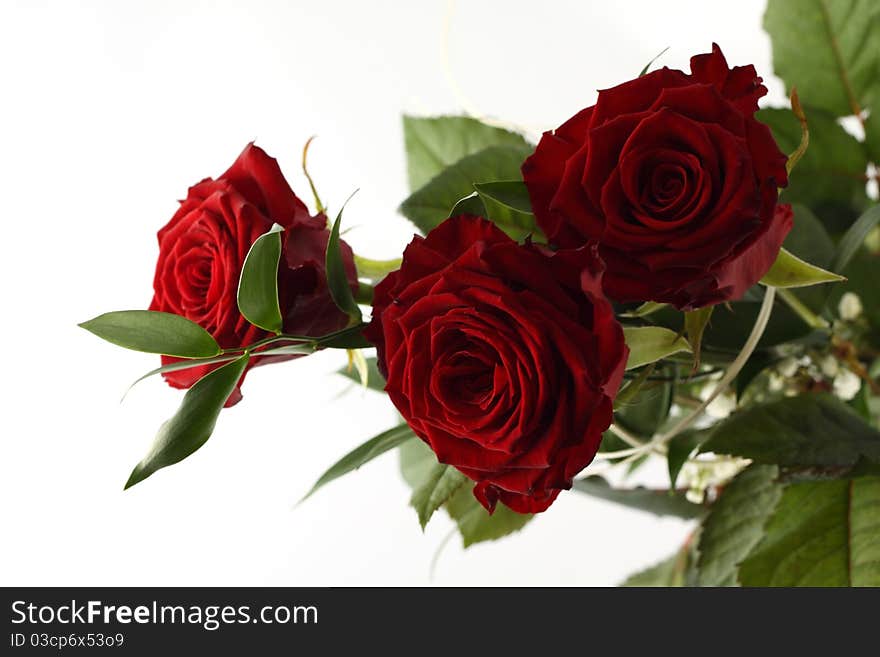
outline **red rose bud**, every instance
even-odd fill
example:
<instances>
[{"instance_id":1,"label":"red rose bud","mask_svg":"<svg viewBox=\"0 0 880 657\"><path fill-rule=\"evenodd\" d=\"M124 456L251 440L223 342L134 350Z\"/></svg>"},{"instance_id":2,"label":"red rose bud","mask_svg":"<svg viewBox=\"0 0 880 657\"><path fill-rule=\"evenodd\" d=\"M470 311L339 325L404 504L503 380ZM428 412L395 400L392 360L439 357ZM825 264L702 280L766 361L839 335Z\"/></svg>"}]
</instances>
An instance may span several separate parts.
<instances>
[{"instance_id":1,"label":"red rose bud","mask_svg":"<svg viewBox=\"0 0 880 657\"><path fill-rule=\"evenodd\" d=\"M547 132L522 168L538 223L553 244L567 249L595 241L606 264L603 287L610 298L621 302L652 301L669 303L686 310L738 298L769 270L792 223L790 208L776 209L777 188L787 185L786 157L779 149L768 127L754 119L758 99L768 92L752 66L729 68L717 44L711 53L691 58L691 74L664 68L599 93L596 105L581 111L553 132Z\"/></svg>"},{"instance_id":2,"label":"red rose bud","mask_svg":"<svg viewBox=\"0 0 880 657\"><path fill-rule=\"evenodd\" d=\"M249 144L229 169L216 180L208 178L190 188L186 199L165 227L158 232L160 251L154 279L154 296L149 309L179 314L198 323L214 336L222 348L246 347L269 334L250 324L237 309L237 291L242 265L253 242L277 223L284 227L282 257L279 266L279 300L286 333L321 335L345 327L348 318L336 308L328 292L324 268L326 246L329 235L324 214L311 216L306 206L292 191L275 160L258 147ZM166 381L175 388L188 388L219 364L163 373ZM355 285L357 281L351 248L342 241L341 248L349 280ZM230 406L241 400L240 387L243 377L225 405ZM291 357L252 358L249 367ZM163 365L180 360L162 356Z\"/></svg>"},{"instance_id":3,"label":"red rose bud","mask_svg":"<svg viewBox=\"0 0 880 657\"><path fill-rule=\"evenodd\" d=\"M388 275L376 288L372 320L364 334L377 346L380 370L385 374L390 398L417 435L430 445L440 462L452 465L476 482L473 494L491 512L499 500L517 512L543 512L562 490L571 487L572 478L591 462L612 419L612 401L621 382L628 352L622 330L601 290L601 265L593 247L555 252L534 244L519 245L485 219L466 215L447 220L423 238L416 236L406 249L400 269Z\"/></svg>"}]
</instances>

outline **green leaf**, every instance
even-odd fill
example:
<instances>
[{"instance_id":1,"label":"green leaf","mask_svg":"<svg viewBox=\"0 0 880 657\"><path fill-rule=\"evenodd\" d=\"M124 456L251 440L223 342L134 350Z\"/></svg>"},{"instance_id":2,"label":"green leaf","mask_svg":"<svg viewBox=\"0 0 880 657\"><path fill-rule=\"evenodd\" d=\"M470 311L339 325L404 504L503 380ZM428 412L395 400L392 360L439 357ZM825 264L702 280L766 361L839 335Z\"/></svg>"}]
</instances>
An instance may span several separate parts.
<instances>
[{"instance_id":1,"label":"green leaf","mask_svg":"<svg viewBox=\"0 0 880 657\"><path fill-rule=\"evenodd\" d=\"M765 292L764 286L756 285L749 289L741 300L715 306L712 321L704 332L701 349L702 361L726 365L742 347L751 332L757 317ZM812 331L786 304L776 301L768 325L757 347L761 349L803 338ZM656 312L651 316L654 322L677 333L684 333L683 314L670 306Z\"/></svg>"},{"instance_id":2,"label":"green leaf","mask_svg":"<svg viewBox=\"0 0 880 657\"><path fill-rule=\"evenodd\" d=\"M279 334L282 330L282 321L278 293L278 267L281 254L281 233L285 228L275 223L268 232L260 236L252 245L243 263L237 295L237 301L240 312L251 324L268 331Z\"/></svg>"},{"instance_id":3,"label":"green leaf","mask_svg":"<svg viewBox=\"0 0 880 657\"><path fill-rule=\"evenodd\" d=\"M465 548L480 542L496 540L520 530L533 518L534 514L523 514L513 511L502 503L498 503L493 514L489 514L487 510L477 501L473 494L470 486L461 486L448 500L445 507L450 516L456 523Z\"/></svg>"},{"instance_id":4,"label":"green leaf","mask_svg":"<svg viewBox=\"0 0 880 657\"><path fill-rule=\"evenodd\" d=\"M614 421L625 429L642 437L650 437L654 435L668 416L671 407L675 389L674 380L667 381L647 381L641 385L639 389L630 400L615 407ZM673 368L662 368L658 370L660 376L667 376L672 380Z\"/></svg>"},{"instance_id":5,"label":"green leaf","mask_svg":"<svg viewBox=\"0 0 880 657\"><path fill-rule=\"evenodd\" d=\"M187 391L176 414L162 425L147 456L135 467L125 485L126 489L142 481L160 469L179 462L200 448L211 436L220 412L245 370L249 359L247 354L211 372L200 379Z\"/></svg>"},{"instance_id":6,"label":"green leaf","mask_svg":"<svg viewBox=\"0 0 880 657\"><path fill-rule=\"evenodd\" d=\"M461 485L446 502L445 507L450 516L456 523L465 548L479 542L494 540L521 529L533 516L529 514L518 514L499 502L494 513L490 516L474 497L471 486ZM405 443L399 448L401 471L408 485L415 490L422 488L439 466L435 456L429 447L422 440L412 440Z\"/></svg>"},{"instance_id":7,"label":"green leaf","mask_svg":"<svg viewBox=\"0 0 880 657\"><path fill-rule=\"evenodd\" d=\"M384 392L385 380L378 368L377 357L369 357L365 359L367 364L367 382L366 387L374 391ZM338 373L360 384L361 382L360 376L353 368L347 367L343 367Z\"/></svg>"},{"instance_id":8,"label":"green leaf","mask_svg":"<svg viewBox=\"0 0 880 657\"><path fill-rule=\"evenodd\" d=\"M438 463L432 467L429 474L419 487L414 490L410 503L417 512L421 527L424 529L434 512L450 499L453 494L467 481L467 477L451 466Z\"/></svg>"},{"instance_id":9,"label":"green leaf","mask_svg":"<svg viewBox=\"0 0 880 657\"><path fill-rule=\"evenodd\" d=\"M573 490L584 493L631 508L648 512L660 516L668 515L688 519L700 517L706 511L703 506L691 503L687 500L682 492L665 490L654 490L641 487L626 489L612 488L605 479L596 475L579 479L575 479L573 483Z\"/></svg>"},{"instance_id":10,"label":"green leaf","mask_svg":"<svg viewBox=\"0 0 880 657\"><path fill-rule=\"evenodd\" d=\"M306 495L302 498L301 502L305 500L326 484L356 470L378 456L416 437L409 426L403 423L378 435L352 450L331 466L315 483Z\"/></svg>"},{"instance_id":11,"label":"green leaf","mask_svg":"<svg viewBox=\"0 0 880 657\"><path fill-rule=\"evenodd\" d=\"M446 168L462 158L491 146L505 146L523 150L532 148L521 135L499 128L487 125L475 119L462 116L445 116L432 118L403 116L404 139L407 156L408 173L410 190L415 191Z\"/></svg>"},{"instance_id":12,"label":"green leaf","mask_svg":"<svg viewBox=\"0 0 880 657\"><path fill-rule=\"evenodd\" d=\"M687 340L669 329L653 326L648 327L624 327L623 331L626 343L630 350L626 366L627 370L634 369L659 360L680 352L690 352L691 348Z\"/></svg>"},{"instance_id":13,"label":"green leaf","mask_svg":"<svg viewBox=\"0 0 880 657\"><path fill-rule=\"evenodd\" d=\"M667 308L669 304L654 302L645 302L639 306L634 310L623 313L621 316L629 318L639 318L647 316L662 309Z\"/></svg>"},{"instance_id":14,"label":"green leaf","mask_svg":"<svg viewBox=\"0 0 880 657\"><path fill-rule=\"evenodd\" d=\"M114 344L130 349L145 352L185 358L209 358L220 354L221 350L214 338L201 326L181 316L169 313L144 310L110 311L78 325L99 337Z\"/></svg>"},{"instance_id":15,"label":"green leaf","mask_svg":"<svg viewBox=\"0 0 880 657\"><path fill-rule=\"evenodd\" d=\"M865 212L847 231L839 241L834 259L833 269L837 271L844 271L863 244L865 239L872 229L880 223L880 204Z\"/></svg>"},{"instance_id":16,"label":"green leaf","mask_svg":"<svg viewBox=\"0 0 880 657\"><path fill-rule=\"evenodd\" d=\"M685 328L685 334L693 352L694 357L693 370L696 371L700 364L700 358L702 338L706 327L709 322L715 306L707 306L697 310L685 312L684 324Z\"/></svg>"},{"instance_id":17,"label":"green leaf","mask_svg":"<svg viewBox=\"0 0 880 657\"><path fill-rule=\"evenodd\" d=\"M766 369L781 359L779 356L771 355L765 352L753 354L748 360L735 379L736 397L738 402L742 400L743 396L751 383Z\"/></svg>"},{"instance_id":18,"label":"green leaf","mask_svg":"<svg viewBox=\"0 0 880 657\"><path fill-rule=\"evenodd\" d=\"M870 113L865 122L865 144L869 159L876 164L880 164L880 103L875 101Z\"/></svg>"},{"instance_id":19,"label":"green leaf","mask_svg":"<svg viewBox=\"0 0 880 657\"><path fill-rule=\"evenodd\" d=\"M822 207L829 204L861 208L867 201L864 177L868 161L864 146L842 128L835 116L813 107L806 107L810 133L810 144L788 181L789 185L781 193L781 201L806 204L816 209L825 220L826 213ZM801 139L801 125L789 109L760 109L756 117L770 127L781 151L789 153L796 149ZM794 230L798 230L798 220L796 216Z\"/></svg>"},{"instance_id":20,"label":"green leaf","mask_svg":"<svg viewBox=\"0 0 880 657\"><path fill-rule=\"evenodd\" d=\"M478 194L475 192L459 200L448 213L448 217L454 217L464 214L476 216L485 217L487 213L482 200Z\"/></svg>"},{"instance_id":21,"label":"green leaf","mask_svg":"<svg viewBox=\"0 0 880 657\"><path fill-rule=\"evenodd\" d=\"M317 339L317 344L323 348L352 349L365 349L375 346L367 340L363 334L363 330L367 324L359 323L361 324L354 324L343 332Z\"/></svg>"},{"instance_id":22,"label":"green leaf","mask_svg":"<svg viewBox=\"0 0 880 657\"><path fill-rule=\"evenodd\" d=\"M331 297L339 309L351 318L351 323L360 322L362 314L352 292L346 272L340 246L340 226L344 204L333 224L326 250L326 270L327 282Z\"/></svg>"},{"instance_id":23,"label":"green leaf","mask_svg":"<svg viewBox=\"0 0 880 657\"><path fill-rule=\"evenodd\" d=\"M705 430L692 430L681 432L668 442L667 463L670 479L670 486L675 488L678 476L683 466L695 449L708 439L711 434Z\"/></svg>"},{"instance_id":24,"label":"green leaf","mask_svg":"<svg viewBox=\"0 0 880 657\"><path fill-rule=\"evenodd\" d=\"M744 561L739 569L739 581L746 586L880 586L880 541L877 537L880 526L880 477L866 477L857 479L796 483L786 487L774 513L766 524L764 538Z\"/></svg>"},{"instance_id":25,"label":"green leaf","mask_svg":"<svg viewBox=\"0 0 880 657\"><path fill-rule=\"evenodd\" d=\"M231 354L229 355L223 355L212 358L204 359L195 359L173 362L154 369L148 372L137 379L130 385L123 397L124 398L132 388L142 381L157 374L182 370L209 365L227 362L237 359L239 354Z\"/></svg>"},{"instance_id":26,"label":"green leaf","mask_svg":"<svg viewBox=\"0 0 880 657\"><path fill-rule=\"evenodd\" d=\"M685 586L687 572L690 565L691 553L687 550L677 552L668 558L646 569L633 574L620 584L621 587L681 587Z\"/></svg>"},{"instance_id":27,"label":"green leaf","mask_svg":"<svg viewBox=\"0 0 880 657\"><path fill-rule=\"evenodd\" d=\"M303 344L299 344L287 345L268 349L252 354L254 357L261 356L292 355L308 355L314 353L317 347L317 343L307 343Z\"/></svg>"},{"instance_id":28,"label":"green leaf","mask_svg":"<svg viewBox=\"0 0 880 657\"><path fill-rule=\"evenodd\" d=\"M880 269L880 255L876 255L863 248L858 250L843 273L846 275L847 281L840 285L835 286L829 299L828 306L836 314L840 299L845 292L852 292L857 294L863 305L864 314L876 332L880 327L880 287L877 274Z\"/></svg>"},{"instance_id":29,"label":"green leaf","mask_svg":"<svg viewBox=\"0 0 880 657\"><path fill-rule=\"evenodd\" d=\"M805 206L793 203L794 226L783 243L783 247L798 258L822 268L837 271L842 271L831 266L835 251L835 245L822 222ZM821 313L834 286L817 285L798 289L792 293L814 313Z\"/></svg>"},{"instance_id":30,"label":"green leaf","mask_svg":"<svg viewBox=\"0 0 880 657\"><path fill-rule=\"evenodd\" d=\"M638 77L643 77L648 71L651 65L656 62L659 58L669 50L669 47L667 46L655 56L650 60L646 64L640 72Z\"/></svg>"},{"instance_id":31,"label":"green leaf","mask_svg":"<svg viewBox=\"0 0 880 657\"><path fill-rule=\"evenodd\" d=\"M519 240L532 233L541 233L537 228L527 188L522 181L501 181L473 184L486 210L486 217L498 226L514 239Z\"/></svg>"},{"instance_id":32,"label":"green leaf","mask_svg":"<svg viewBox=\"0 0 880 657\"><path fill-rule=\"evenodd\" d=\"M771 36L775 72L785 81L787 91L796 86L803 103L822 108L837 116L852 115L878 100L877 82L880 77L880 5L874 0L768 0L763 26Z\"/></svg>"},{"instance_id":33,"label":"green leaf","mask_svg":"<svg viewBox=\"0 0 880 657\"><path fill-rule=\"evenodd\" d=\"M745 408L716 426L710 438L701 448L701 452L711 452L745 457L759 463L793 466L836 466L853 465L862 457L880 463L880 432L867 425L855 411L837 398L827 394L803 394L799 396Z\"/></svg>"},{"instance_id":34,"label":"green leaf","mask_svg":"<svg viewBox=\"0 0 880 657\"><path fill-rule=\"evenodd\" d=\"M844 277L807 263L783 248L782 248L770 270L764 276L760 282L765 285L780 288L791 288L804 287L831 282L844 281Z\"/></svg>"},{"instance_id":35,"label":"green leaf","mask_svg":"<svg viewBox=\"0 0 880 657\"><path fill-rule=\"evenodd\" d=\"M446 168L407 198L400 207L400 211L425 234L441 223L449 216L449 211L463 198L473 192L475 183L503 180L521 179L520 168L524 160L531 152L531 147L492 146L461 159Z\"/></svg>"},{"instance_id":36,"label":"green leaf","mask_svg":"<svg viewBox=\"0 0 880 657\"><path fill-rule=\"evenodd\" d=\"M418 489L425 482L438 462L432 450L423 440L406 442L399 448L400 464L400 470L403 477L411 489Z\"/></svg>"},{"instance_id":37,"label":"green leaf","mask_svg":"<svg viewBox=\"0 0 880 657\"><path fill-rule=\"evenodd\" d=\"M703 524L699 549L697 582L701 586L733 586L737 584L736 573L738 565L761 539L764 524L776 506L782 493L782 487L775 483L779 470L774 466L752 465L739 474L725 488Z\"/></svg>"}]
</instances>

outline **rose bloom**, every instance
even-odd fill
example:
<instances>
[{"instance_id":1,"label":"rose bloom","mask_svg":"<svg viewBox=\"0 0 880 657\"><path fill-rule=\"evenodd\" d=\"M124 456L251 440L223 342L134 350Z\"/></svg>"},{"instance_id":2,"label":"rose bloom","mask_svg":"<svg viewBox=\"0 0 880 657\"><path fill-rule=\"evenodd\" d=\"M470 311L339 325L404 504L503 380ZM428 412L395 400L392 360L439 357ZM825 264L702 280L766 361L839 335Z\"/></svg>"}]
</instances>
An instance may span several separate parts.
<instances>
[{"instance_id":1,"label":"rose bloom","mask_svg":"<svg viewBox=\"0 0 880 657\"><path fill-rule=\"evenodd\" d=\"M324 264L329 232L325 215L311 216L306 206L292 191L275 160L258 147L249 144L229 169L217 179L207 178L190 188L187 196L169 222L158 233L160 251L154 279L154 296L149 309L178 314L196 322L212 334L223 349L247 346L267 336L267 332L249 323L237 309L237 290L243 263L252 243L276 223L284 227L282 255L279 265L279 299L285 333L319 336L343 328L348 319L334 304L327 288ZM218 365L197 367L164 373L165 378L172 387L187 388ZM349 280L354 288L357 284L351 249L342 241L341 248ZM241 400L240 382L225 405L230 406ZM288 358L251 358L249 367ZM181 360L163 356L163 365Z\"/></svg>"},{"instance_id":2,"label":"rose bloom","mask_svg":"<svg viewBox=\"0 0 880 657\"><path fill-rule=\"evenodd\" d=\"M787 185L786 156L779 150L768 127L754 119L758 101L767 91L752 65L730 69L717 44L711 53L691 58L691 73L663 68L599 93L596 105L582 110L554 131L545 133L535 151L521 167L538 223L553 245L569 248L596 241L607 267L603 285L610 298L621 302L652 301L669 303L686 310L739 298L769 270L793 221L790 206L777 206L777 188Z\"/></svg>"},{"instance_id":3,"label":"rose bloom","mask_svg":"<svg viewBox=\"0 0 880 657\"><path fill-rule=\"evenodd\" d=\"M387 379L386 392L417 435L430 445L440 462L452 465L476 482L473 494L491 512L499 500L517 512L543 512L593 458L612 419L612 401L620 385L628 353L621 328L601 290L601 264L592 247L555 253L535 244L518 245L486 219L465 215L446 220L424 238L416 236L406 249L400 269L388 275L376 288L372 320L364 334L377 346L379 368Z\"/></svg>"}]
</instances>

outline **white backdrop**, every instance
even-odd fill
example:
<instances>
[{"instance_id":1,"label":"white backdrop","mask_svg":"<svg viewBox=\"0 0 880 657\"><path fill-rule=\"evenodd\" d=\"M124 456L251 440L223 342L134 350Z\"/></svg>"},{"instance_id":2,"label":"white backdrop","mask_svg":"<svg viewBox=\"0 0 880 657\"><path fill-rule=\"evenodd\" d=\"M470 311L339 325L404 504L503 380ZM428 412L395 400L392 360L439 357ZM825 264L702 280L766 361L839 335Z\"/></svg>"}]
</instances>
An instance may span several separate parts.
<instances>
[{"instance_id":1,"label":"white backdrop","mask_svg":"<svg viewBox=\"0 0 880 657\"><path fill-rule=\"evenodd\" d=\"M595 101L595 90L629 79L667 45L661 64L686 68L688 57L719 42L732 64L754 63L770 79L770 44L760 25L764 0L566 1L458 1L450 23L447 58L442 53L446 2L331 1L303 2L64 2L3 0L0 6L0 188L2 192L2 445L0 449L0 584L9 585L352 585L491 584L610 585L678 548L689 525L630 511L574 493L565 494L522 533L463 551L456 540L442 553L432 580L428 564L452 524L439 513L422 534L392 454L333 484L294 510L293 504L338 456L396 421L390 403L331 374L345 355L331 352L250 373L241 405L223 413L213 438L194 456L124 493L121 485L181 396L156 379L143 384L121 405L117 401L130 381L157 364L154 357L113 348L75 325L103 311L147 306L157 248L155 237L193 181L222 172L251 139L277 157L297 193L310 198L297 164L303 141L315 133L310 166L325 202L336 208L355 187L361 189L347 210L348 240L363 256L397 256L413 231L395 209L406 193L400 113L460 113L463 104L540 132ZM773 103L784 101L780 82L769 79ZM662 465L642 476L664 484Z\"/></svg>"}]
</instances>

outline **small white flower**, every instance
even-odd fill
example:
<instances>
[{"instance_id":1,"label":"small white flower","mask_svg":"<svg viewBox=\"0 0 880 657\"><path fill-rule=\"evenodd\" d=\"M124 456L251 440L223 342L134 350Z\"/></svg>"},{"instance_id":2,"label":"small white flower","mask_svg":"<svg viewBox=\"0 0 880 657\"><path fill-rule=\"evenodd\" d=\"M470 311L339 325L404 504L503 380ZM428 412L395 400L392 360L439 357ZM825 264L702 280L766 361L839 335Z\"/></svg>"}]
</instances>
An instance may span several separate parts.
<instances>
[{"instance_id":1,"label":"small white flower","mask_svg":"<svg viewBox=\"0 0 880 657\"><path fill-rule=\"evenodd\" d=\"M705 497L705 489L695 488L689 488L685 494L686 499L690 502L694 504L703 504Z\"/></svg>"},{"instance_id":2,"label":"small white flower","mask_svg":"<svg viewBox=\"0 0 880 657\"><path fill-rule=\"evenodd\" d=\"M862 384L861 380L858 376L847 369L842 369L835 378L833 382L833 391L835 395L845 401L853 399L860 389Z\"/></svg>"},{"instance_id":3,"label":"small white flower","mask_svg":"<svg viewBox=\"0 0 880 657\"><path fill-rule=\"evenodd\" d=\"M856 319L863 313L863 307L860 299L854 292L845 292L841 298L838 307L839 316L846 321L851 321Z\"/></svg>"},{"instance_id":4,"label":"small white flower","mask_svg":"<svg viewBox=\"0 0 880 657\"><path fill-rule=\"evenodd\" d=\"M827 378L835 378L840 370L838 362L834 356L830 354L828 354L822 358L819 364L822 372Z\"/></svg>"},{"instance_id":5,"label":"small white flower","mask_svg":"<svg viewBox=\"0 0 880 657\"><path fill-rule=\"evenodd\" d=\"M706 408L706 413L713 418L723 419L729 416L736 408L736 401L733 395L722 394L715 398Z\"/></svg>"},{"instance_id":6,"label":"small white flower","mask_svg":"<svg viewBox=\"0 0 880 657\"><path fill-rule=\"evenodd\" d=\"M797 372L799 365L798 361L793 357L789 356L778 363L776 367L777 371L785 378L791 378Z\"/></svg>"},{"instance_id":7,"label":"small white flower","mask_svg":"<svg viewBox=\"0 0 880 657\"><path fill-rule=\"evenodd\" d=\"M768 379L768 390L771 392L779 392L783 389L785 382L784 378L775 372L770 372Z\"/></svg>"}]
</instances>

